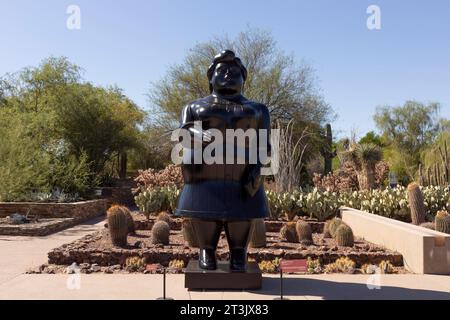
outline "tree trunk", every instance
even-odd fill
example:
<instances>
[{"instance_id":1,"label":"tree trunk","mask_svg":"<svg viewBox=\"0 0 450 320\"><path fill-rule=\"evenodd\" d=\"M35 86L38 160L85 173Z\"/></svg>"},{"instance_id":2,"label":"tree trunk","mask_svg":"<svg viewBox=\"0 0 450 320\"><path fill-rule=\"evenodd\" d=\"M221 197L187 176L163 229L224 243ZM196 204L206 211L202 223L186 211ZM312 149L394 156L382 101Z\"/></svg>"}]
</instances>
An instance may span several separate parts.
<instances>
[{"instance_id":1,"label":"tree trunk","mask_svg":"<svg viewBox=\"0 0 450 320\"><path fill-rule=\"evenodd\" d=\"M127 167L127 154L128 153L124 152L122 154L121 152L120 159L119 178L122 179L126 179Z\"/></svg>"}]
</instances>

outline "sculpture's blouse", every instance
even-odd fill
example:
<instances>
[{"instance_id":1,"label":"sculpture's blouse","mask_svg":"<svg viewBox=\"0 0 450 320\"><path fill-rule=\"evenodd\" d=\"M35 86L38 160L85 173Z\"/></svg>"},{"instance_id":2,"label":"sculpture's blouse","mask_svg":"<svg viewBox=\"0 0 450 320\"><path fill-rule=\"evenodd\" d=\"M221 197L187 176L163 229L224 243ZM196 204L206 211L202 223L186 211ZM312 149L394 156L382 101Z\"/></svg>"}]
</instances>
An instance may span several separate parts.
<instances>
[{"instance_id":1,"label":"sculpture's blouse","mask_svg":"<svg viewBox=\"0 0 450 320\"><path fill-rule=\"evenodd\" d=\"M203 130L216 129L222 133L223 139L223 148L217 148L219 154L223 149L223 163L206 164L203 160L201 164L194 164L194 151L187 149L183 150L191 159L191 164L183 163L182 170L185 183L175 213L176 215L209 219L241 220L267 217L269 213L268 205L262 181L259 175L261 164L259 160L259 149L268 148L262 152L270 153L270 117L266 106L248 100L241 96L233 101L222 99L214 95L191 102L183 108L180 124L181 128L188 129L193 127L195 121L201 121ZM256 129L257 147L250 150L251 146L249 139L245 139L245 145L237 146L237 140L227 141L226 136L226 129L242 129L245 133L249 129ZM231 144L235 151L232 163L227 163L225 156L227 152L227 144ZM266 141L260 141L258 129L267 129ZM251 151L256 155L256 163L251 161ZM202 151L207 147L207 143L201 146ZM236 162L240 156L241 164Z\"/></svg>"}]
</instances>

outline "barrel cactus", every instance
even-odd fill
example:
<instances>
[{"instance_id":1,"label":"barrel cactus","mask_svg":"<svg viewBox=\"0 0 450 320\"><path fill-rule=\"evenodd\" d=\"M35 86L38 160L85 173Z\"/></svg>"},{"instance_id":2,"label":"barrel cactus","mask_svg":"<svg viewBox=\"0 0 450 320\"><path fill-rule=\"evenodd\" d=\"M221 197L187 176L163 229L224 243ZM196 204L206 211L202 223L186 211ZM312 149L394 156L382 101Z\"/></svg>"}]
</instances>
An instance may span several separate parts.
<instances>
[{"instance_id":1,"label":"barrel cactus","mask_svg":"<svg viewBox=\"0 0 450 320\"><path fill-rule=\"evenodd\" d=\"M166 212L160 212L157 217L157 221L163 221L170 225L171 219L170 215Z\"/></svg>"},{"instance_id":2,"label":"barrel cactus","mask_svg":"<svg viewBox=\"0 0 450 320\"><path fill-rule=\"evenodd\" d=\"M354 237L352 229L347 225L345 223L341 223L341 224L337 229L335 234L335 238L338 246L348 247L352 247L354 244Z\"/></svg>"},{"instance_id":3,"label":"barrel cactus","mask_svg":"<svg viewBox=\"0 0 450 320\"><path fill-rule=\"evenodd\" d=\"M109 209L107 213L108 225L110 235L113 245L123 247L127 245L127 236L129 232L128 221L127 217L123 210L120 209L116 206L114 206Z\"/></svg>"},{"instance_id":4,"label":"barrel cactus","mask_svg":"<svg viewBox=\"0 0 450 320\"><path fill-rule=\"evenodd\" d=\"M436 231L442 232L445 233L450 234L450 214L446 211L439 211L436 216L435 221L435 227Z\"/></svg>"},{"instance_id":5,"label":"barrel cactus","mask_svg":"<svg viewBox=\"0 0 450 320\"><path fill-rule=\"evenodd\" d=\"M298 239L296 229L296 222L288 222L283 225L280 231L280 237L288 242L298 243Z\"/></svg>"},{"instance_id":6,"label":"barrel cactus","mask_svg":"<svg viewBox=\"0 0 450 320\"><path fill-rule=\"evenodd\" d=\"M312 231L311 227L308 222L299 219L296 223L296 231L299 242L304 245L309 245L313 244L312 233Z\"/></svg>"},{"instance_id":7,"label":"barrel cactus","mask_svg":"<svg viewBox=\"0 0 450 320\"><path fill-rule=\"evenodd\" d=\"M326 221L324 226L323 233L323 238L332 238L332 237L329 230L329 226L331 222L331 220L327 220L329 221Z\"/></svg>"},{"instance_id":8,"label":"barrel cactus","mask_svg":"<svg viewBox=\"0 0 450 320\"><path fill-rule=\"evenodd\" d=\"M189 218L184 218L182 222L182 231L184 239L188 244L189 246L193 248L197 248L199 246L198 241L197 235L195 230L191 219Z\"/></svg>"},{"instance_id":9,"label":"barrel cactus","mask_svg":"<svg viewBox=\"0 0 450 320\"><path fill-rule=\"evenodd\" d=\"M152 228L152 243L155 244L159 244L168 245L169 243L170 229L169 224L164 221L157 221Z\"/></svg>"},{"instance_id":10,"label":"barrel cactus","mask_svg":"<svg viewBox=\"0 0 450 320\"><path fill-rule=\"evenodd\" d=\"M266 228L264 219L253 219L252 222L250 240L250 246L254 248L261 248L266 246Z\"/></svg>"},{"instance_id":11,"label":"barrel cactus","mask_svg":"<svg viewBox=\"0 0 450 320\"><path fill-rule=\"evenodd\" d=\"M435 230L435 223L431 222L427 222L420 224L421 227L426 228L431 230Z\"/></svg>"},{"instance_id":12,"label":"barrel cactus","mask_svg":"<svg viewBox=\"0 0 450 320\"><path fill-rule=\"evenodd\" d=\"M412 224L419 225L425 222L425 217L426 215L424 201L424 197L419 185L413 182L409 184L407 189L408 193L408 199L411 215Z\"/></svg>"},{"instance_id":13,"label":"barrel cactus","mask_svg":"<svg viewBox=\"0 0 450 320\"><path fill-rule=\"evenodd\" d=\"M342 219L336 217L329 221L328 228L328 230L332 238L333 237L334 239L336 231L339 226L343 223Z\"/></svg>"}]
</instances>

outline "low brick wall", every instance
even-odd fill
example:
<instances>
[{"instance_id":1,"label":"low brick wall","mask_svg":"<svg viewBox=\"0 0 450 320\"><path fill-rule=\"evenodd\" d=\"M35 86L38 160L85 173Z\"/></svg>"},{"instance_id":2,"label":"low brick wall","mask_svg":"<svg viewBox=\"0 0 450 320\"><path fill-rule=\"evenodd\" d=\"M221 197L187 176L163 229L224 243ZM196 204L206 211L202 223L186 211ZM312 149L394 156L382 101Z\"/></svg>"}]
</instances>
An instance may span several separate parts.
<instances>
[{"instance_id":1,"label":"low brick wall","mask_svg":"<svg viewBox=\"0 0 450 320\"><path fill-rule=\"evenodd\" d=\"M36 215L40 218L74 218L77 220L84 220L105 214L107 209L108 201L105 199L98 199L72 203L45 203L23 202L11 203L13 202L0 202L0 217L3 218L15 213L26 214L30 209L30 215Z\"/></svg>"}]
</instances>

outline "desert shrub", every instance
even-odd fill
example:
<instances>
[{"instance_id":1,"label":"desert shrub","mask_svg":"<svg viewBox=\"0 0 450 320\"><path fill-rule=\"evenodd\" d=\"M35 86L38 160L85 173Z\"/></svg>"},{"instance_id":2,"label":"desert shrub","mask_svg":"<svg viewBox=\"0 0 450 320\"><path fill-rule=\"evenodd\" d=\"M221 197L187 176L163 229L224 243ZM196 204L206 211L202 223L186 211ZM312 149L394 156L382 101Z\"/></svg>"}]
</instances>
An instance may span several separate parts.
<instances>
[{"instance_id":1,"label":"desert shrub","mask_svg":"<svg viewBox=\"0 0 450 320\"><path fill-rule=\"evenodd\" d=\"M180 189L175 186L167 186L162 189L166 194L167 195L168 209L172 214L175 210L177 206L180 193Z\"/></svg>"},{"instance_id":2,"label":"desert shrub","mask_svg":"<svg viewBox=\"0 0 450 320\"><path fill-rule=\"evenodd\" d=\"M158 188L149 189L145 191L138 194L135 198L135 202L141 212L145 214L148 219L151 214L156 214L160 212L168 209L168 198L167 194L163 189L158 187Z\"/></svg>"},{"instance_id":3,"label":"desert shrub","mask_svg":"<svg viewBox=\"0 0 450 320\"><path fill-rule=\"evenodd\" d=\"M316 218L320 221L324 221L332 217L337 215L338 210L341 205L338 194L327 190L322 192L315 188L310 192L306 196L305 204L306 210L312 218Z\"/></svg>"},{"instance_id":4,"label":"desert shrub","mask_svg":"<svg viewBox=\"0 0 450 320\"><path fill-rule=\"evenodd\" d=\"M283 211L280 195L277 192L266 190L266 194L268 201L270 213L270 217L273 219L277 219L282 215Z\"/></svg>"},{"instance_id":5,"label":"desert shrub","mask_svg":"<svg viewBox=\"0 0 450 320\"><path fill-rule=\"evenodd\" d=\"M140 170L138 177L134 178L138 188L133 189L133 191L136 194L150 190L156 188L174 187L179 188L183 185L183 178L182 174L181 167L173 165L168 165L165 169L161 170L150 169L146 170Z\"/></svg>"},{"instance_id":6,"label":"desert shrub","mask_svg":"<svg viewBox=\"0 0 450 320\"><path fill-rule=\"evenodd\" d=\"M355 191L359 190L357 172L351 164L347 162L343 162L342 166L334 171L326 175L315 173L313 179L314 186L323 191L328 190L334 192L338 192ZM389 166L387 162L383 161L378 161L375 166L375 188L382 188L389 172Z\"/></svg>"}]
</instances>

